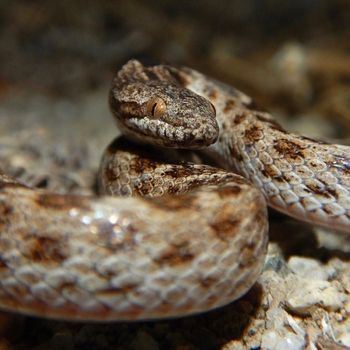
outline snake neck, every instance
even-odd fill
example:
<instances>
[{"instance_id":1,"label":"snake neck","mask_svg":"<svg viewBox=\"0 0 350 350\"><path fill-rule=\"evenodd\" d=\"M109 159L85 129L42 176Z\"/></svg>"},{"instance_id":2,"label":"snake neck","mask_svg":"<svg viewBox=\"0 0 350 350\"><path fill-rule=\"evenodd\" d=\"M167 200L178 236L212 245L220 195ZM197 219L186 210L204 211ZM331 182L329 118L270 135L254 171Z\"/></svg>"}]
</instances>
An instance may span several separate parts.
<instances>
[{"instance_id":1,"label":"snake neck","mask_svg":"<svg viewBox=\"0 0 350 350\"><path fill-rule=\"evenodd\" d=\"M219 137L216 143L209 147L208 152L211 158L215 159L223 168L237 171L249 180L262 191L269 205L274 208L298 219L339 230L349 232L350 222L350 215L348 198L350 191L350 170L349 147L335 144L327 144L288 132L277 123L270 114L259 110L250 98L239 91L224 84L208 78L197 72L190 70L185 70L189 76L187 88L210 100L216 108L216 115L220 130Z\"/></svg>"},{"instance_id":2,"label":"snake neck","mask_svg":"<svg viewBox=\"0 0 350 350\"><path fill-rule=\"evenodd\" d=\"M240 91L232 87L214 79L208 77L194 70L185 67L182 74L186 74L186 77L181 80L187 83L185 87L193 91L199 95L207 99L215 106L217 119L220 131L218 140L204 151L218 164L225 169L237 171L243 175L247 175L245 170L246 160L242 159L242 154L249 153L249 145L256 141L260 134L272 135L271 129L281 132L284 132L283 128L274 120L270 114L257 110L255 102L251 98Z\"/></svg>"}]
</instances>

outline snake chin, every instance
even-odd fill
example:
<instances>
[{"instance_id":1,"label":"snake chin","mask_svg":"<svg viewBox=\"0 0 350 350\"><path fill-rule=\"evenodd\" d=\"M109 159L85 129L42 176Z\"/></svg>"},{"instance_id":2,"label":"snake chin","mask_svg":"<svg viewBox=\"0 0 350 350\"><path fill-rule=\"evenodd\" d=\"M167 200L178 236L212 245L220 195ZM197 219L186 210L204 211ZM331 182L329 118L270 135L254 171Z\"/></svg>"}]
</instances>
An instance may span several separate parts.
<instances>
[{"instance_id":1,"label":"snake chin","mask_svg":"<svg viewBox=\"0 0 350 350\"><path fill-rule=\"evenodd\" d=\"M192 125L173 125L165 121L152 119L148 117L141 118L129 118L124 121L124 125L119 126L128 137L139 143L156 144L168 148L200 149L216 142L218 135L218 128L216 124L202 124L197 127L193 127Z\"/></svg>"}]
</instances>

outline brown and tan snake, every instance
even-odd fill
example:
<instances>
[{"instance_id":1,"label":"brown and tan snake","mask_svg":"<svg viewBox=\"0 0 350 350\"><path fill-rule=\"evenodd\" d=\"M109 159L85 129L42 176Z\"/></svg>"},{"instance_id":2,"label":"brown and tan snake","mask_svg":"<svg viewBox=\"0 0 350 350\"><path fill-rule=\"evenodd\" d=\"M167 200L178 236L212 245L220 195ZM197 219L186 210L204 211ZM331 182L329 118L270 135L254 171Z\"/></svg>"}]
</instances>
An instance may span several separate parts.
<instances>
[{"instance_id":1,"label":"brown and tan snake","mask_svg":"<svg viewBox=\"0 0 350 350\"><path fill-rule=\"evenodd\" d=\"M136 60L130 60L117 74L113 81L110 96L110 105L119 127L127 138L118 139L107 148L101 164L99 185L102 193L127 197L60 195L28 187L0 172L0 308L14 312L70 320L133 320L175 317L206 311L226 304L240 297L254 284L261 271L266 252L268 226L265 199L270 206L297 219L350 233L350 147L321 143L285 131L270 115L255 108L250 98L237 90L188 68L176 68L164 65L145 67ZM183 149L201 150L223 168L217 168L191 162L196 157ZM247 180L229 171L238 170Z\"/></svg>"}]
</instances>

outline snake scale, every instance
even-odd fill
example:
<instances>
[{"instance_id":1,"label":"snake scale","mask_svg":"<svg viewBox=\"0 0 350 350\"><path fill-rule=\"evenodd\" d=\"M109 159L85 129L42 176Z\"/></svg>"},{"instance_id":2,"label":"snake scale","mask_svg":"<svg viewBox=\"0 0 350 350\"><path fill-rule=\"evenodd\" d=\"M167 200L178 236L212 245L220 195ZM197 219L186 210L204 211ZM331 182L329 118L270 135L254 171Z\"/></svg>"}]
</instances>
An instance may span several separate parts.
<instances>
[{"instance_id":1,"label":"snake scale","mask_svg":"<svg viewBox=\"0 0 350 350\"><path fill-rule=\"evenodd\" d=\"M272 207L300 220L350 233L350 147L323 143L287 132L267 113L258 109L250 98L237 90L189 68L162 65L146 67L136 60L130 60L116 73L110 92L110 106L124 137L116 140L106 150L100 166L99 185L101 195L95 197L57 194L42 190L30 188L4 173L0 173L0 307L5 310L38 316L71 320L134 320L175 317L206 311L226 304L240 297L253 285L260 274L266 253L268 228L266 202ZM192 150L197 150L217 163L220 168L192 161L198 157ZM232 171L242 173L243 178Z\"/></svg>"}]
</instances>

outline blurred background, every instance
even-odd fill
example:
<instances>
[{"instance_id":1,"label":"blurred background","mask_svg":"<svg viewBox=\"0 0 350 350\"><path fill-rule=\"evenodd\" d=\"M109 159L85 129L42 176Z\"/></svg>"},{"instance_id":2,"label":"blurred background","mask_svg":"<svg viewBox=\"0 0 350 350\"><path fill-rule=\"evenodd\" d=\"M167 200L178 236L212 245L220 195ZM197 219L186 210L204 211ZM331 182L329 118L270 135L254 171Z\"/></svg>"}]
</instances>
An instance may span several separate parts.
<instances>
[{"instance_id":1,"label":"blurred background","mask_svg":"<svg viewBox=\"0 0 350 350\"><path fill-rule=\"evenodd\" d=\"M85 156L85 169L96 169L99 158L104 148L117 133L107 105L107 94L113 73L130 58L137 58L147 64L165 63L187 65L236 86L253 97L259 105L269 110L289 129L299 131L307 135L334 142L349 143L350 107L350 2L346 0L298 0L282 1L276 0L217 1L156 0L100 1L0 0L0 133L3 146L0 150L0 158L8 171L17 176L25 170L29 172L37 171L36 156L27 152L32 147L46 159L44 166L53 166L49 159L58 158L58 162L74 166ZM22 141L26 160L13 158L14 150ZM38 179L30 183L38 185ZM67 146L67 142L76 144Z\"/></svg>"},{"instance_id":2,"label":"blurred background","mask_svg":"<svg viewBox=\"0 0 350 350\"><path fill-rule=\"evenodd\" d=\"M296 0L283 2L276 0L189 1L183 0L78 1L26 1L0 0L0 89L1 97L7 98L17 94L33 94L73 98L108 86L113 72L132 57L149 64L162 62L188 65L239 87L252 95L266 106L283 109L284 114L292 113L325 114L341 126L350 124L349 106L350 52L350 2L346 0Z\"/></svg>"},{"instance_id":3,"label":"blurred background","mask_svg":"<svg viewBox=\"0 0 350 350\"><path fill-rule=\"evenodd\" d=\"M136 58L147 64L167 63L187 65L235 86L253 97L258 104L271 111L286 128L328 141L350 144L350 0L245 0L217 1L159 0L96 1L82 0L0 0L0 168L34 186L65 192L93 193L97 167L103 150L117 133L107 105L108 88L113 75L129 58ZM1 349L10 349L14 339L21 337L19 349L74 349L73 344L86 344L80 348L108 349L108 343L88 327L64 326L60 323L44 323L15 319L16 325L6 338L5 346L0 338ZM238 307L235 322L228 328L226 319L219 316L214 323L208 318L182 323L167 344L183 338L191 345L180 349L214 349L234 336L238 337L243 333L242 312L252 312L243 301L242 308ZM135 326L117 328L117 332L126 331L124 338L132 344L131 349L139 349L137 340L153 345L151 340L164 332L168 335L169 327L165 323L152 329L151 336ZM5 316L0 321L0 332L14 321ZM114 334L116 329L102 328Z\"/></svg>"}]
</instances>

